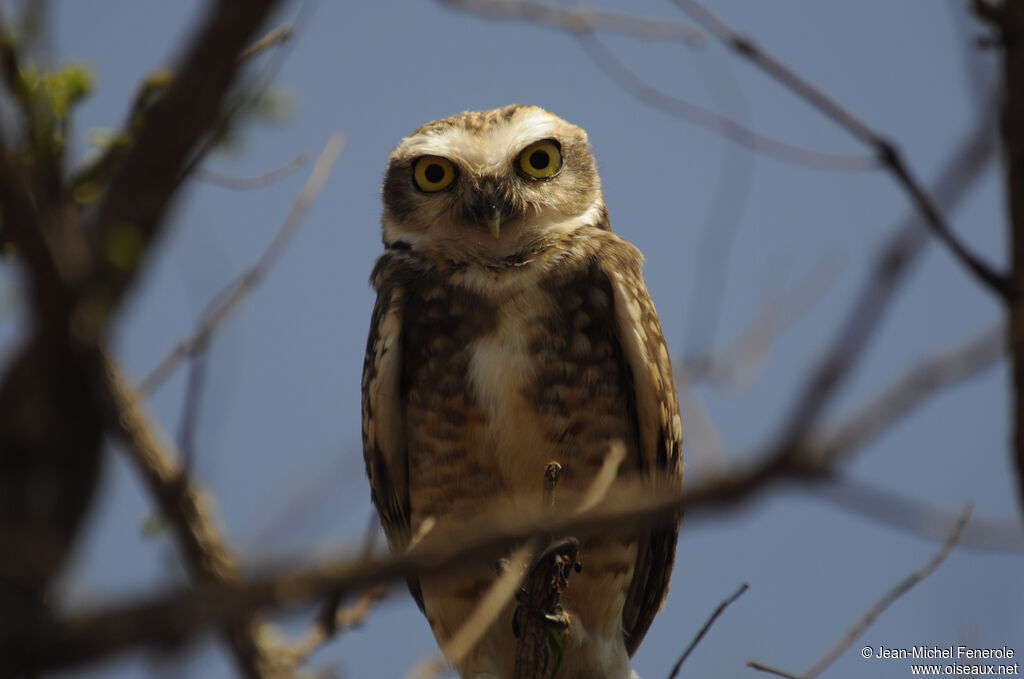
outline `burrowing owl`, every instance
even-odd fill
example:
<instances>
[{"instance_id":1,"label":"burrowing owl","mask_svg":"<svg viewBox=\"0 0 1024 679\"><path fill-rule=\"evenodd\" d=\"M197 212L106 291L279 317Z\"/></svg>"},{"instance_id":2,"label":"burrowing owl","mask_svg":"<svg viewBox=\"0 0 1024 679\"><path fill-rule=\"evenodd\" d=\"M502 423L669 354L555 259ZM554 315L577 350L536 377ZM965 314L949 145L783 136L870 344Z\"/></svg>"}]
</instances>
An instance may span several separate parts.
<instances>
[{"instance_id":1,"label":"burrowing owl","mask_svg":"<svg viewBox=\"0 0 1024 679\"><path fill-rule=\"evenodd\" d=\"M468 112L426 124L410 134L390 156L383 187L383 252L371 276L377 299L370 330L362 385L364 454L374 500L393 551L403 551L429 518L438 532L486 512L513 511L524 502L537 502L547 462L558 461L564 469L555 494L564 499L590 484L611 446L621 442L627 452L618 477L639 479L642 487L679 488L682 476L681 425L668 352L655 310L641 277L642 253L611 232L595 162L584 130L538 107L514 105L488 111ZM674 558L678 523L666 520L636 534L584 540L581 545L582 572L571 577L563 602L570 617L559 678L618 679L631 676L629 661L665 598ZM493 567L410 582L413 593L441 644L457 630L496 575ZM511 677L514 647L510 607L458 667L463 677Z\"/></svg>"}]
</instances>

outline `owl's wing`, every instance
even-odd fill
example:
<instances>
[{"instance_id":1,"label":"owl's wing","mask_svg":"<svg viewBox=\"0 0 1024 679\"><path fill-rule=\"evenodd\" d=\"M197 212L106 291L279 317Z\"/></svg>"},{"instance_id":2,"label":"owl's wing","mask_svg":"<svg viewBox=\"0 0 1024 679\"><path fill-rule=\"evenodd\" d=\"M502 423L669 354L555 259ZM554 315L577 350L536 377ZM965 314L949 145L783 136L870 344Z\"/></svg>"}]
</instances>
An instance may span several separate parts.
<instances>
[{"instance_id":1,"label":"owl's wing","mask_svg":"<svg viewBox=\"0 0 1024 679\"><path fill-rule=\"evenodd\" d=\"M373 502L377 509L390 546L395 553L403 552L410 541L410 522L407 450L400 393L401 382L401 348L404 292L391 257L387 253L378 260L371 279L378 294L371 321L362 380L362 432L364 459ZM409 580L410 590L422 609L422 599L418 582Z\"/></svg>"},{"instance_id":2,"label":"owl's wing","mask_svg":"<svg viewBox=\"0 0 1024 679\"><path fill-rule=\"evenodd\" d=\"M603 267L612 287L618 339L632 374L640 445L641 462L647 479L657 488L681 489L683 467L681 422L669 355L658 318L642 277L639 252L635 256L616 257ZM624 634L628 653L632 657L665 599L672 570L678 533L678 521L674 516L653 524L651 532L640 539L636 566L623 611Z\"/></svg>"}]
</instances>

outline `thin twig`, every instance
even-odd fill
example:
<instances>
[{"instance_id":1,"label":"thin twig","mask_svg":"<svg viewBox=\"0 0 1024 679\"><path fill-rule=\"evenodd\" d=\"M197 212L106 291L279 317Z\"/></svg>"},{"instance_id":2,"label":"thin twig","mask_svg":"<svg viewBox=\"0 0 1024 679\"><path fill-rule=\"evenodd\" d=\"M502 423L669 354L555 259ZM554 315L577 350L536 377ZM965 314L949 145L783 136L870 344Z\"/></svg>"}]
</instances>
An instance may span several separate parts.
<instances>
[{"instance_id":1,"label":"thin twig","mask_svg":"<svg viewBox=\"0 0 1024 679\"><path fill-rule=\"evenodd\" d=\"M926 398L944 387L974 376L1000 359L1005 354L1005 325L1000 322L979 332L966 341L931 355L919 361L900 376L838 422L821 427L811 446L817 454L836 460L844 452L859 448L863 442L873 438L910 412Z\"/></svg>"},{"instance_id":2,"label":"thin twig","mask_svg":"<svg viewBox=\"0 0 1024 679\"><path fill-rule=\"evenodd\" d=\"M646 105L714 132L747 149L775 159L816 169L838 171L865 171L875 169L879 166L878 160L870 156L822 152L777 140L754 131L728 117L665 92L647 83L615 56L594 34L577 32L577 38L586 53L599 69L621 88Z\"/></svg>"},{"instance_id":3,"label":"thin twig","mask_svg":"<svg viewBox=\"0 0 1024 679\"><path fill-rule=\"evenodd\" d=\"M441 4L457 9L493 18L517 19L556 29L574 32L584 32L596 30L604 30L649 39L661 39L681 42L692 47L702 46L705 42L702 33L692 26L667 19L643 17L601 9L595 6L580 4L569 6L533 0L440 0Z\"/></svg>"},{"instance_id":4,"label":"thin twig","mask_svg":"<svg viewBox=\"0 0 1024 679\"><path fill-rule=\"evenodd\" d=\"M772 346L783 330L795 323L821 299L831 288L839 273L839 265L833 261L823 258L795 284L793 288L769 299L745 329L720 349L686 356L681 359L691 379L697 381L726 384L732 390L741 391L749 387L755 378L748 375L751 371L760 372L757 368L765 363Z\"/></svg>"},{"instance_id":5,"label":"thin twig","mask_svg":"<svg viewBox=\"0 0 1024 679\"><path fill-rule=\"evenodd\" d=\"M806 489L811 496L825 500L855 514L904 531L938 541L945 538L950 524L957 519L959 509L911 498L906 495L844 477L838 480ZM976 512L962 534L958 545L964 548L981 551L994 551L1019 554L1024 552L1024 525L1019 517L1011 514L1006 516L980 516Z\"/></svg>"},{"instance_id":6,"label":"thin twig","mask_svg":"<svg viewBox=\"0 0 1024 679\"><path fill-rule=\"evenodd\" d=\"M297 666L329 640L346 631L362 626L375 604L387 596L389 591L388 587L381 585L366 588L352 605L339 609L335 609L329 624L323 624L322 620L313 626L304 638L286 651L292 658L292 665Z\"/></svg>"},{"instance_id":7,"label":"thin twig","mask_svg":"<svg viewBox=\"0 0 1024 679\"><path fill-rule=\"evenodd\" d=\"M743 223L743 218L753 194L756 159L747 149L731 142L722 151L709 206L700 228L697 249L701 254L697 259L693 280L686 306L687 313L684 326L688 329L681 345L687 352L714 346L722 316L727 283L730 279L731 253ZM751 125L750 111L742 90L726 61L716 60L718 67L713 75L709 69L701 68L700 73L715 107L747 127ZM677 218L679 226L687 229L692 228L690 216L681 212Z\"/></svg>"},{"instance_id":8,"label":"thin twig","mask_svg":"<svg viewBox=\"0 0 1024 679\"><path fill-rule=\"evenodd\" d=\"M161 441L158 426L144 415L139 397L122 379L113 363L106 359L107 396L111 411L109 424L122 440L128 457L134 464L164 516L172 527L189 569L199 583L233 584L239 582L239 571L234 554L219 535L209 503L188 478ZM226 639L233 648L240 665L251 676L281 676L287 669L280 666L277 654L267 644L275 635L254 612L249 613L224 621Z\"/></svg>"},{"instance_id":9,"label":"thin twig","mask_svg":"<svg viewBox=\"0 0 1024 679\"><path fill-rule=\"evenodd\" d=\"M784 455L798 444L832 400L860 358L928 240L919 214L913 210L897 225L892 234L879 250L856 298L846 314L830 346L814 366L784 419L774 440L776 455ZM995 100L991 101L977 116L974 128L947 160L934 183L933 194L939 197L942 208L948 211L960 203L994 155L997 144L991 128L991 113Z\"/></svg>"},{"instance_id":10,"label":"thin twig","mask_svg":"<svg viewBox=\"0 0 1024 679\"><path fill-rule=\"evenodd\" d=\"M694 46L703 44L703 36L691 27L668 20L642 17L608 11L587 5L566 6L521 0L439 0L443 5L493 18L526 20L539 25L569 32L578 38L585 52L612 81L647 105L711 130L744 147L773 158L818 169L842 171L864 171L878 167L877 159L865 156L826 153L779 141L753 131L728 117L661 91L642 80L613 55L593 34L599 30L623 33L640 37L678 40Z\"/></svg>"},{"instance_id":11,"label":"thin twig","mask_svg":"<svg viewBox=\"0 0 1024 679\"><path fill-rule=\"evenodd\" d=\"M443 673L449 666L441 655L434 653L429 653L416 662L411 669L403 675L403 679L432 679Z\"/></svg>"},{"instance_id":12,"label":"thin twig","mask_svg":"<svg viewBox=\"0 0 1024 679\"><path fill-rule=\"evenodd\" d=\"M292 207L277 233L257 262L216 295L201 316L200 324L191 334L179 340L172 350L140 381L139 390L144 394L148 394L167 378L186 356L192 356L204 350L212 337L229 320L282 254L303 220L309 208L321 191L333 166L344 147L345 136L337 131L330 138L318 157L303 188L294 200Z\"/></svg>"},{"instance_id":13,"label":"thin twig","mask_svg":"<svg viewBox=\"0 0 1024 679\"><path fill-rule=\"evenodd\" d=\"M271 47L285 42L293 37L293 30L291 25L287 24L281 24L267 33L261 38L242 51L237 58L240 63L257 55Z\"/></svg>"},{"instance_id":14,"label":"thin twig","mask_svg":"<svg viewBox=\"0 0 1024 679\"><path fill-rule=\"evenodd\" d=\"M814 679L844 653L856 640L878 617L890 605L914 586L926 578L947 558L958 542L961 534L971 515L974 504L968 503L963 510L938 551L923 565L911 573L890 590L873 605L817 660L798 676L777 669L756 661L748 661L747 665L752 668L792 679Z\"/></svg>"},{"instance_id":15,"label":"thin twig","mask_svg":"<svg viewBox=\"0 0 1024 679\"><path fill-rule=\"evenodd\" d=\"M194 468L195 452L195 441L202 396L205 384L207 353L198 353L189 360L188 376L183 401L181 418L179 428L178 444L181 455L183 471L187 474Z\"/></svg>"},{"instance_id":16,"label":"thin twig","mask_svg":"<svg viewBox=\"0 0 1024 679\"><path fill-rule=\"evenodd\" d=\"M723 612L730 605L749 589L749 583L744 582L735 592L726 599L722 601L700 629L694 638L684 651L668 675L668 679L675 679L678 675L685 661L703 638L714 623Z\"/></svg>"},{"instance_id":17,"label":"thin twig","mask_svg":"<svg viewBox=\"0 0 1024 679\"><path fill-rule=\"evenodd\" d=\"M525 575L524 564L532 563L536 548L536 541L532 540L508 556L508 567L491 585L470 614L456 632L442 644L442 653L449 662L456 666L464 660L488 631L509 602L511 602Z\"/></svg>"},{"instance_id":18,"label":"thin twig","mask_svg":"<svg viewBox=\"0 0 1024 679\"><path fill-rule=\"evenodd\" d=\"M342 593L336 591L328 596L316 619L314 629L319 626L325 638L329 638L337 632L338 612L342 599ZM377 513L373 512L368 523L364 537L361 553L364 559L368 559L373 553L380 530L380 522Z\"/></svg>"},{"instance_id":19,"label":"thin twig","mask_svg":"<svg viewBox=\"0 0 1024 679\"><path fill-rule=\"evenodd\" d=\"M616 439L609 447L600 469L586 490L576 511L578 513L584 512L598 505L607 495L617 477L620 465L625 458L626 450L624 444Z\"/></svg>"},{"instance_id":20,"label":"thin twig","mask_svg":"<svg viewBox=\"0 0 1024 679\"><path fill-rule=\"evenodd\" d=\"M309 158L308 154L301 153L287 163L275 169L253 177L232 177L201 167L196 169L192 176L197 180L235 191L247 191L266 187L282 180L307 163Z\"/></svg>"},{"instance_id":21,"label":"thin twig","mask_svg":"<svg viewBox=\"0 0 1024 679\"><path fill-rule=\"evenodd\" d=\"M236 118L259 100L267 90L282 66L295 41L294 36L299 35L314 10L314 0L303 0L289 27L289 40L276 41L265 48L271 50L271 54L256 75L251 78L246 87L247 91L242 92L225 106L222 113L201 145L192 156L184 167L181 176L182 180L194 175L200 164L230 128Z\"/></svg>"},{"instance_id":22,"label":"thin twig","mask_svg":"<svg viewBox=\"0 0 1024 679\"><path fill-rule=\"evenodd\" d=\"M929 228L976 278L1005 302L1013 301L1018 294L1007 275L996 270L967 249L950 228L939 207L913 174L898 148L802 77L766 52L750 38L735 31L696 0L672 0L699 24L742 57L749 60L869 146L873 148L879 160L890 172L906 192Z\"/></svg>"},{"instance_id":23,"label":"thin twig","mask_svg":"<svg viewBox=\"0 0 1024 679\"><path fill-rule=\"evenodd\" d=\"M89 325L81 330L100 337L114 304L127 290L138 271L149 244L155 241L172 198L184 177L183 172L220 118L225 95L237 78L240 67L236 58L280 0L219 0L204 25L194 36L180 67L164 91L148 109L132 135L134 142L113 174L93 217L89 231L95 253L106 253L111 243L126 240L137 244L138 253L129 266L105 256L95 256L95 271L91 277L88 297L104 301Z\"/></svg>"},{"instance_id":24,"label":"thin twig","mask_svg":"<svg viewBox=\"0 0 1024 679\"><path fill-rule=\"evenodd\" d=\"M760 662L758 661L748 661L746 666L759 671L788 679L802 679L788 672Z\"/></svg>"},{"instance_id":25,"label":"thin twig","mask_svg":"<svg viewBox=\"0 0 1024 679\"><path fill-rule=\"evenodd\" d=\"M882 597L857 620L836 643L806 670L800 675L804 679L814 679L837 659L877 618L885 609L914 586L929 576L948 556L956 545L965 526L970 518L973 507L973 503L968 502L940 549L924 564L901 581Z\"/></svg>"}]
</instances>

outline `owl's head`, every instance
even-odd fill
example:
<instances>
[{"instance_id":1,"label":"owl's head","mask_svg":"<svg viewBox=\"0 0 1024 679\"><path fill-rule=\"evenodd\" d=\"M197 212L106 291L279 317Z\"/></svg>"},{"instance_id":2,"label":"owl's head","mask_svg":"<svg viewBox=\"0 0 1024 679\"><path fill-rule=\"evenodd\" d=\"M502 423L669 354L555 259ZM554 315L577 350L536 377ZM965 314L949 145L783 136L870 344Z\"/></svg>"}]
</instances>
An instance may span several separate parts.
<instances>
[{"instance_id":1,"label":"owl's head","mask_svg":"<svg viewBox=\"0 0 1024 679\"><path fill-rule=\"evenodd\" d=\"M466 258L502 258L537 247L585 225L603 226L607 219L595 162L584 130L536 106L510 105L496 110L466 112L426 124L410 134L390 156L383 188L384 213L382 218L384 241L389 247L401 242L414 249L437 249Z\"/></svg>"}]
</instances>

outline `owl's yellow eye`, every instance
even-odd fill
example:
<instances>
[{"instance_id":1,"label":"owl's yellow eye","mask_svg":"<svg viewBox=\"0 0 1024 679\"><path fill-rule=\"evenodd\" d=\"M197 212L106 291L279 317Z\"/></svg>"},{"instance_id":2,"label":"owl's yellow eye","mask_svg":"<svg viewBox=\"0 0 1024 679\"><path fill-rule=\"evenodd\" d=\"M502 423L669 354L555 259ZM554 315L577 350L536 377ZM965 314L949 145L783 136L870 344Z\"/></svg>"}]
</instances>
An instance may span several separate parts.
<instances>
[{"instance_id":1,"label":"owl's yellow eye","mask_svg":"<svg viewBox=\"0 0 1024 679\"><path fill-rule=\"evenodd\" d=\"M414 168L414 180L418 188L426 192L435 192L440 191L450 186L456 175L455 167L449 160L438 156L424 156L416 160Z\"/></svg>"},{"instance_id":2,"label":"owl's yellow eye","mask_svg":"<svg viewBox=\"0 0 1024 679\"><path fill-rule=\"evenodd\" d=\"M545 179L553 177L560 172L562 165L562 158L558 144L552 140L543 140L534 143L525 148L518 157L518 164L520 169L529 176L538 179Z\"/></svg>"}]
</instances>

